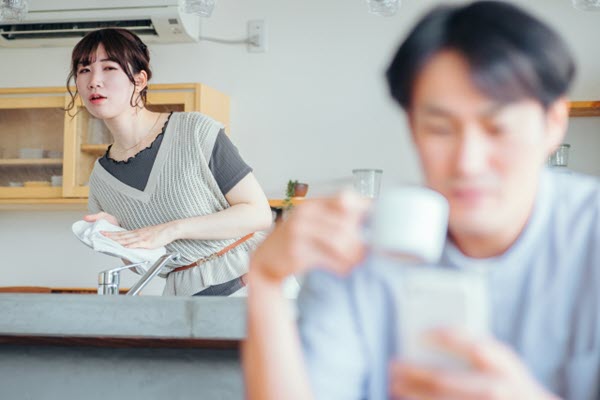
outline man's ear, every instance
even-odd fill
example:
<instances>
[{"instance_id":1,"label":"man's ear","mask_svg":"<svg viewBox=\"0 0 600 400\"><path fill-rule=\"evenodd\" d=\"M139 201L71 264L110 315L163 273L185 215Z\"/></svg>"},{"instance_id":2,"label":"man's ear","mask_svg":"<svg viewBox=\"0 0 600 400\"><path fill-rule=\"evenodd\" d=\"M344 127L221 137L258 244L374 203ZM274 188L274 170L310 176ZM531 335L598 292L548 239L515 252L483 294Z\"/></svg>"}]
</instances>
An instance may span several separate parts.
<instances>
[{"instance_id":1,"label":"man's ear","mask_svg":"<svg viewBox=\"0 0 600 400\"><path fill-rule=\"evenodd\" d=\"M147 86L148 78L146 71L142 70L138 74L134 75L134 79L137 92L141 92Z\"/></svg>"},{"instance_id":2,"label":"man's ear","mask_svg":"<svg viewBox=\"0 0 600 400\"><path fill-rule=\"evenodd\" d=\"M545 140L546 146L546 155L549 156L556 150L563 141L567 130L569 118L569 100L565 97L561 97L552 103L548 108L546 115L546 136Z\"/></svg>"},{"instance_id":3,"label":"man's ear","mask_svg":"<svg viewBox=\"0 0 600 400\"><path fill-rule=\"evenodd\" d=\"M412 142L414 143L416 138L415 133L415 128L414 113L410 109L406 109L405 113L408 126Z\"/></svg>"}]
</instances>

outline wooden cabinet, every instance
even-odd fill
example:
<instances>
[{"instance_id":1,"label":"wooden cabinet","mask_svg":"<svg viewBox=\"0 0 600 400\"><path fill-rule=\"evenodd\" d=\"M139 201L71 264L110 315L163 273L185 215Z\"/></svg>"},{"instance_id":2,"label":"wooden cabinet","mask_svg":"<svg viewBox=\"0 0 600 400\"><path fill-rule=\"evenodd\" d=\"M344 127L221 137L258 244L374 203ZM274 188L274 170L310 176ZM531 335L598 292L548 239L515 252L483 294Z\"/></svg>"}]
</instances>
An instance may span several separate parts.
<instances>
[{"instance_id":1,"label":"wooden cabinet","mask_svg":"<svg viewBox=\"0 0 600 400\"><path fill-rule=\"evenodd\" d=\"M25 88L21 89L0 89L0 205L14 205L35 204L87 204L88 179L96 159L104 154L111 138L103 123L90 115L78 98L73 110L68 112L64 110L71 99L65 88ZM229 97L203 84L158 84L149 86L148 99L148 108L157 111L200 111L222 122L228 131L229 119Z\"/></svg>"},{"instance_id":2,"label":"wooden cabinet","mask_svg":"<svg viewBox=\"0 0 600 400\"><path fill-rule=\"evenodd\" d=\"M51 176L62 176L63 160L64 104L65 98L64 93L56 89L40 89L36 92L30 92L26 90L0 91L0 199L35 198L57 198L62 196L62 186L51 186Z\"/></svg>"}]
</instances>

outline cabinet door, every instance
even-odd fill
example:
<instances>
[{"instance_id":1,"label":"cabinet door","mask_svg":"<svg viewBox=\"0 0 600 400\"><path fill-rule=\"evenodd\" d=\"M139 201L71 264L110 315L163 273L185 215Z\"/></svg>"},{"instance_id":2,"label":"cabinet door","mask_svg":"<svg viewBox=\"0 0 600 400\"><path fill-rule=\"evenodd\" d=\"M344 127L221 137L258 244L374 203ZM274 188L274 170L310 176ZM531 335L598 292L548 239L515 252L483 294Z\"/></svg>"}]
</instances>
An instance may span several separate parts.
<instances>
[{"instance_id":1,"label":"cabinet door","mask_svg":"<svg viewBox=\"0 0 600 400\"><path fill-rule=\"evenodd\" d=\"M65 127L64 132L65 136L64 181L62 196L67 197L87 197L89 192L88 183L91 172L97 159L103 156L112 140L110 133L106 128L103 122L90 115L78 97L75 107L71 114L75 113L74 118L66 114L64 123ZM176 91L167 91L150 88L147 98L147 108L153 111L167 112L172 111L195 111L195 89ZM71 101L67 96L65 102Z\"/></svg>"},{"instance_id":2,"label":"cabinet door","mask_svg":"<svg viewBox=\"0 0 600 400\"><path fill-rule=\"evenodd\" d=\"M35 94L30 90L2 90L0 96L0 199L37 199L60 198L62 194L63 146L64 96L63 92L43 91Z\"/></svg>"}]
</instances>

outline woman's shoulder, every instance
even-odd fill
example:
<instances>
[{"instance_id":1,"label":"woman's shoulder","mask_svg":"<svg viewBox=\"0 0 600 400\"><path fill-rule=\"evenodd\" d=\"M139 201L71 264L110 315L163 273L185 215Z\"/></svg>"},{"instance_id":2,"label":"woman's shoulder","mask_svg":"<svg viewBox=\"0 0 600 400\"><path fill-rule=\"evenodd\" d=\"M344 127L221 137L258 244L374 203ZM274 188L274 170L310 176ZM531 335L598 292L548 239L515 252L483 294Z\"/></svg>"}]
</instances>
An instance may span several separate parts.
<instances>
[{"instance_id":1,"label":"woman's shoulder","mask_svg":"<svg viewBox=\"0 0 600 400\"><path fill-rule=\"evenodd\" d=\"M212 126L217 126L222 128L223 124L215 119L207 115L196 111L191 112L174 112L171 118L175 120L179 123L193 127Z\"/></svg>"}]
</instances>

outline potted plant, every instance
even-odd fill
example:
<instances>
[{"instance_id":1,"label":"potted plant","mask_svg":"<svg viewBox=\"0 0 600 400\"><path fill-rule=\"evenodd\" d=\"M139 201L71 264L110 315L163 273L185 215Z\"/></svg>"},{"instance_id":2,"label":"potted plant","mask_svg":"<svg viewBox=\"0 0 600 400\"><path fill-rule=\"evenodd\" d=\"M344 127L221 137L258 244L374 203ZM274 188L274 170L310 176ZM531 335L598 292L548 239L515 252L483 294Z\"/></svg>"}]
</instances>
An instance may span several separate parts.
<instances>
[{"instance_id":1,"label":"potted plant","mask_svg":"<svg viewBox=\"0 0 600 400\"><path fill-rule=\"evenodd\" d=\"M284 209L288 210L293 207L292 200L295 197L304 197L308 190L308 184L304 183L301 183L296 180L289 180L287 184L286 191L286 196L284 200Z\"/></svg>"}]
</instances>

